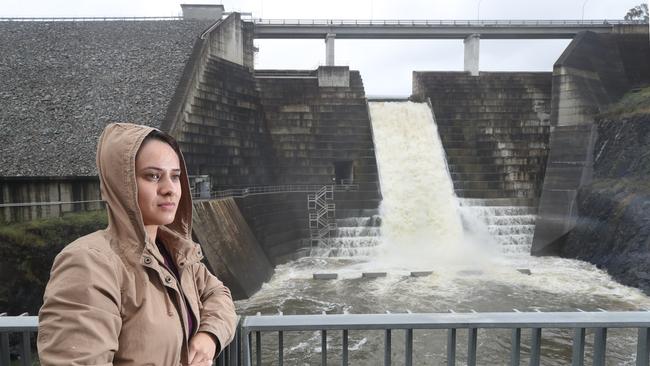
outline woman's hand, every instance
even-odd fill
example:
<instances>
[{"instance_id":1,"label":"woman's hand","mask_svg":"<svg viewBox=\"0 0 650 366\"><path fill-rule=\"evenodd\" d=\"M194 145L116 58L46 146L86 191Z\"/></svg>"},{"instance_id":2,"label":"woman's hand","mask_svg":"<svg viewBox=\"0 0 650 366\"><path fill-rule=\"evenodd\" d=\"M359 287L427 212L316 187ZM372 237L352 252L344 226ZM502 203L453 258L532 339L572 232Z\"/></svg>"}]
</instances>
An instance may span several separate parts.
<instances>
[{"instance_id":1,"label":"woman's hand","mask_svg":"<svg viewBox=\"0 0 650 366\"><path fill-rule=\"evenodd\" d=\"M191 338L189 344L189 366L211 366L216 352L216 344L215 340L211 334L204 332L199 332Z\"/></svg>"}]
</instances>

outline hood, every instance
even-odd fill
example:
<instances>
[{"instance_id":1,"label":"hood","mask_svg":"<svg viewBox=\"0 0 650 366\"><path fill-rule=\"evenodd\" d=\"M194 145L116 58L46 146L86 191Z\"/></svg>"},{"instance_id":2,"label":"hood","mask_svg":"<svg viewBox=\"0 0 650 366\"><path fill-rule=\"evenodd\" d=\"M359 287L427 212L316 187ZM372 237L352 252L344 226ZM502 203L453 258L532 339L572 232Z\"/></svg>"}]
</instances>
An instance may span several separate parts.
<instances>
[{"instance_id":1,"label":"hood","mask_svg":"<svg viewBox=\"0 0 650 366\"><path fill-rule=\"evenodd\" d=\"M106 126L99 139L96 159L100 180L100 184L102 199L107 202L108 220L107 232L118 239L119 245L132 251L142 251L145 245L150 241L147 236L137 198L137 188L135 170L135 163L136 155L145 137L156 129L151 127L126 123L113 123ZM191 240L192 205L188 177L184 159L176 141L170 136L165 134L168 141L179 156L181 172L181 196L174 222L165 227L183 239Z\"/></svg>"}]
</instances>

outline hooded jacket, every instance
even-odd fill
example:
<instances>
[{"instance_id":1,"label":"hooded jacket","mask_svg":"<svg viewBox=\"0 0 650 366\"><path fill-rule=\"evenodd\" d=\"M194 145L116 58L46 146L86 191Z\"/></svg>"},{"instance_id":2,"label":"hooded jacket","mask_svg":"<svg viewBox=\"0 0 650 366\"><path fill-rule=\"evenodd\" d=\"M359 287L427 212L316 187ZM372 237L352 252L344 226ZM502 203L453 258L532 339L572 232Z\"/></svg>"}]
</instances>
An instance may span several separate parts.
<instances>
[{"instance_id":1,"label":"hooded jacket","mask_svg":"<svg viewBox=\"0 0 650 366\"><path fill-rule=\"evenodd\" d=\"M222 349L232 340L236 326L236 316L230 292L200 261L203 257L200 247L191 241L192 206L186 167L180 150L170 136L169 141L179 156L181 168L181 196L174 222L165 226L159 226L158 235L179 272L179 280L164 264L164 259L156 245L147 235L138 205L135 166L136 155L144 138L155 129L149 127L130 124L109 124L100 137L97 153L97 164L100 177L102 198L107 202L108 227L78 239L67 246L55 259L44 295L44 303L39 313L38 349L41 365L138 365L175 366L188 364L188 341L194 334L188 334L188 317L193 315L195 332L208 332L217 338Z\"/></svg>"}]
</instances>

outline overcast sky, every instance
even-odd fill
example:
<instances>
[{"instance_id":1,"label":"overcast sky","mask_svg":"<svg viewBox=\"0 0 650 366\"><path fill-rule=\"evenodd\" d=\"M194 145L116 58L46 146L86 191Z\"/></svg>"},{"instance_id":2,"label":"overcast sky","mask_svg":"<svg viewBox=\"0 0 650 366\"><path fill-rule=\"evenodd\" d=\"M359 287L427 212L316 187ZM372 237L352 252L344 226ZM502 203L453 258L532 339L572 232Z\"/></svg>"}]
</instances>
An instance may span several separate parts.
<instances>
[{"instance_id":1,"label":"overcast sky","mask_svg":"<svg viewBox=\"0 0 650 366\"><path fill-rule=\"evenodd\" d=\"M226 11L251 12L255 18L280 19L451 19L463 20L473 19L622 19L629 9L639 4L642 0L404 0L272 0L209 1L147 0L30 0L1 0L0 17L111 16L165 16L180 15L180 3L202 3L223 4ZM409 95L411 91L411 75L413 70L456 71L463 69L463 40L392 40L388 41L370 40L336 40L336 63L361 71L367 95ZM568 40L536 40L514 41L482 40L480 47L480 70L485 71L551 71L553 64L569 42ZM313 69L325 63L325 46L322 40L257 40L259 51L255 67L260 69Z\"/></svg>"}]
</instances>

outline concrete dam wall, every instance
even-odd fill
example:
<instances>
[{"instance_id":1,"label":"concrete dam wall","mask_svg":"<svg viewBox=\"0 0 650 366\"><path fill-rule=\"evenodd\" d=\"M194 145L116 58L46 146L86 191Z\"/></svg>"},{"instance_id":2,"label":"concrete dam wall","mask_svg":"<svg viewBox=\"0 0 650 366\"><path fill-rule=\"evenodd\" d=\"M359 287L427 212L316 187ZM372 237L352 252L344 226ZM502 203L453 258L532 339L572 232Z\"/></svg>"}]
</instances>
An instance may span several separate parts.
<instances>
[{"instance_id":1,"label":"concrete dam wall","mask_svg":"<svg viewBox=\"0 0 650 366\"><path fill-rule=\"evenodd\" d=\"M228 285L235 299L249 298L273 273L272 267L233 199L229 199L195 201L193 207L193 235L202 244L203 252L212 271L218 275L221 280Z\"/></svg>"},{"instance_id":2,"label":"concrete dam wall","mask_svg":"<svg viewBox=\"0 0 650 366\"><path fill-rule=\"evenodd\" d=\"M481 73L477 77L465 72L413 72L413 95L430 99L446 153L456 193L461 198L520 198L534 203L540 194L548 150L548 139L550 127L551 73Z\"/></svg>"},{"instance_id":3,"label":"concrete dam wall","mask_svg":"<svg viewBox=\"0 0 650 366\"><path fill-rule=\"evenodd\" d=\"M557 255L564 244L567 234L574 228L578 213L576 203L576 197L580 187L590 184L593 176L594 146L598 137L597 128L594 122L598 114L602 112L612 103L617 101L631 86L648 83L650 72L650 55L647 35L627 34L600 35L585 31L576 37L554 65L553 80L553 99L551 122L554 127L551 137L551 149L539 210L539 216L532 249L532 254L543 255ZM637 55L640 59L632 58L628 55Z\"/></svg>"},{"instance_id":4,"label":"concrete dam wall","mask_svg":"<svg viewBox=\"0 0 650 366\"><path fill-rule=\"evenodd\" d=\"M625 92L637 87L650 85L650 47L647 34L598 35L586 33L576 37L554 67L554 107L552 123L557 126L551 136L551 149L532 251L536 255L557 255L585 260L604 268L620 282L642 288L648 294L650 290L650 271L648 267L648 221L650 217L646 204L650 196L648 192L648 119L647 113L617 107L621 110L613 114L609 111Z\"/></svg>"}]
</instances>

